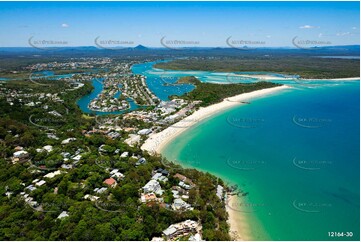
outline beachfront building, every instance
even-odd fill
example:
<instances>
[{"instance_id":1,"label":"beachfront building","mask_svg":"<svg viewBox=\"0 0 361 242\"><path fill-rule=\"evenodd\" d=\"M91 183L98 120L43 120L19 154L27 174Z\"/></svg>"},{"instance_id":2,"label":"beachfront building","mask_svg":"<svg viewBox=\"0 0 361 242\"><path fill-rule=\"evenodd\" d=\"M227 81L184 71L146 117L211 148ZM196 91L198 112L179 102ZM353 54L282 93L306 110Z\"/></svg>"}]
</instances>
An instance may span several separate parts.
<instances>
[{"instance_id":1,"label":"beachfront building","mask_svg":"<svg viewBox=\"0 0 361 242\"><path fill-rule=\"evenodd\" d=\"M127 144L132 147L134 147L134 145L140 142L141 136L139 135L133 134L129 134L129 138L124 141Z\"/></svg>"},{"instance_id":2,"label":"beachfront building","mask_svg":"<svg viewBox=\"0 0 361 242\"><path fill-rule=\"evenodd\" d=\"M136 134L141 135L147 135L151 133L153 131L150 129L143 129L137 132L139 133Z\"/></svg>"},{"instance_id":3,"label":"beachfront building","mask_svg":"<svg viewBox=\"0 0 361 242\"><path fill-rule=\"evenodd\" d=\"M167 229L163 231L163 235L165 236L167 240L175 240L180 237L196 234L199 234L200 237L202 227L198 222L191 220L187 220L182 222L170 225Z\"/></svg>"},{"instance_id":4,"label":"beachfront building","mask_svg":"<svg viewBox=\"0 0 361 242\"><path fill-rule=\"evenodd\" d=\"M223 194L224 188L222 186L218 185L217 188L216 194L218 198L219 197L220 200L223 200L223 196L224 198Z\"/></svg>"}]
</instances>

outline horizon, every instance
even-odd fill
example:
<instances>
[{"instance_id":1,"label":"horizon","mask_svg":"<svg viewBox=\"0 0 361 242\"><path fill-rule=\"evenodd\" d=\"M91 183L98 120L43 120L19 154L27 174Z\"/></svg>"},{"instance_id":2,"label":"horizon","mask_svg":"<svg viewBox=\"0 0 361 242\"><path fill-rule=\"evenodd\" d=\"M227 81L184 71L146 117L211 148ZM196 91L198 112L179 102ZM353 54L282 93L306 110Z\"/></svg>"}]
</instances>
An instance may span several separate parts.
<instances>
[{"instance_id":1,"label":"horizon","mask_svg":"<svg viewBox=\"0 0 361 242\"><path fill-rule=\"evenodd\" d=\"M294 46L293 42L295 38L304 43L316 43L312 46L330 46L359 45L359 13L360 9L359 2L226 2L76 2L0 2L0 26L3 30L0 36L0 47L29 47L35 43L48 47L67 47L102 46L111 48L120 47L130 48L141 45L151 48L159 48L171 45L175 48L217 48L251 46L257 48L288 48Z\"/></svg>"},{"instance_id":2,"label":"horizon","mask_svg":"<svg viewBox=\"0 0 361 242\"><path fill-rule=\"evenodd\" d=\"M141 43L133 47L121 46L115 46L120 49L113 49L116 50L120 50L133 49L139 47L144 47L150 49L168 49L167 47L161 46L156 47L150 46L145 45ZM218 49L216 48L225 49L233 49L232 47L228 46L189 46L187 47L180 47L183 49ZM298 49L297 47L293 46L263 46L256 49L266 49L270 48L275 49ZM101 48L100 48L95 45L80 45L78 46L60 46L62 49L71 48L82 48L86 47L88 48L103 49ZM339 47L352 46L356 46L360 47L360 44L351 44L349 45L340 45L320 46L316 46L313 48L330 48ZM29 46L0 46L0 49L11 48L27 48L32 49L35 47ZM53 46L54 47L49 47L49 49L59 49L59 46Z\"/></svg>"}]
</instances>

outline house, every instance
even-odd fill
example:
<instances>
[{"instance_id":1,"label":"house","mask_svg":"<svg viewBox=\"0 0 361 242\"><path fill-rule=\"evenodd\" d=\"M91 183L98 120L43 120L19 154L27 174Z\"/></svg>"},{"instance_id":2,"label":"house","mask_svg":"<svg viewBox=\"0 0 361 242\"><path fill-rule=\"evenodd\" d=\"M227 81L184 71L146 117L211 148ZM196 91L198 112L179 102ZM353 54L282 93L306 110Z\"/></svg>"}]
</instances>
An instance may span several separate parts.
<instances>
[{"instance_id":1,"label":"house","mask_svg":"<svg viewBox=\"0 0 361 242\"><path fill-rule=\"evenodd\" d=\"M95 188L93 191L99 194L105 193L104 192L108 189L105 187L101 187L103 188Z\"/></svg>"},{"instance_id":2,"label":"house","mask_svg":"<svg viewBox=\"0 0 361 242\"><path fill-rule=\"evenodd\" d=\"M35 188L37 187L32 186L34 185L30 185L25 188L26 189L30 190L30 192L31 192L37 189Z\"/></svg>"},{"instance_id":3,"label":"house","mask_svg":"<svg viewBox=\"0 0 361 242\"><path fill-rule=\"evenodd\" d=\"M45 175L44 174L44 178L50 178L50 179L58 175L62 174L63 173L59 170L56 171L51 173L49 173Z\"/></svg>"},{"instance_id":4,"label":"house","mask_svg":"<svg viewBox=\"0 0 361 242\"><path fill-rule=\"evenodd\" d=\"M129 138L124 141L127 144L132 147L136 144L140 142L141 137L140 135L130 134L129 133Z\"/></svg>"},{"instance_id":5,"label":"house","mask_svg":"<svg viewBox=\"0 0 361 242\"><path fill-rule=\"evenodd\" d=\"M25 162L27 161L29 157L29 153L27 151L21 150L19 151L17 151L13 153L13 157L12 159L13 163L20 162Z\"/></svg>"},{"instance_id":6,"label":"house","mask_svg":"<svg viewBox=\"0 0 361 242\"><path fill-rule=\"evenodd\" d=\"M64 140L60 143L63 145L64 145L76 140L76 138L69 138Z\"/></svg>"},{"instance_id":7,"label":"house","mask_svg":"<svg viewBox=\"0 0 361 242\"><path fill-rule=\"evenodd\" d=\"M180 210L193 210L193 207L189 204L184 201L180 198L176 198L175 200L174 198L174 201L172 205L172 209L177 211Z\"/></svg>"},{"instance_id":8,"label":"house","mask_svg":"<svg viewBox=\"0 0 361 242\"><path fill-rule=\"evenodd\" d=\"M160 173L165 176L168 176L169 174L169 172L165 169L159 168L154 171L152 172L156 173Z\"/></svg>"},{"instance_id":9,"label":"house","mask_svg":"<svg viewBox=\"0 0 361 242\"><path fill-rule=\"evenodd\" d=\"M120 133L116 132L111 132L107 134L108 137L112 139L115 139L121 136Z\"/></svg>"},{"instance_id":10,"label":"house","mask_svg":"<svg viewBox=\"0 0 361 242\"><path fill-rule=\"evenodd\" d=\"M182 175L178 173L174 175L174 178L177 178L184 183L186 183L193 187L196 185L192 182L192 180L183 175Z\"/></svg>"},{"instance_id":11,"label":"house","mask_svg":"<svg viewBox=\"0 0 361 242\"><path fill-rule=\"evenodd\" d=\"M158 181L154 180L150 180L143 188L144 193L151 193L153 192L159 195L162 195L163 194L163 190L162 190L160 185Z\"/></svg>"},{"instance_id":12,"label":"house","mask_svg":"<svg viewBox=\"0 0 361 242\"><path fill-rule=\"evenodd\" d=\"M16 151L22 151L24 148L20 146L17 146L13 149Z\"/></svg>"},{"instance_id":13,"label":"house","mask_svg":"<svg viewBox=\"0 0 361 242\"><path fill-rule=\"evenodd\" d=\"M163 173L155 173L152 178L154 180L165 182L169 181L167 180L169 179L161 174Z\"/></svg>"},{"instance_id":14,"label":"house","mask_svg":"<svg viewBox=\"0 0 361 242\"><path fill-rule=\"evenodd\" d=\"M155 194L153 193L150 193L146 194L141 194L141 202L144 203L150 202L152 201L156 201L158 200Z\"/></svg>"},{"instance_id":15,"label":"house","mask_svg":"<svg viewBox=\"0 0 361 242\"><path fill-rule=\"evenodd\" d=\"M47 182L43 180L39 180L41 181L35 183L35 186L41 186L45 184Z\"/></svg>"},{"instance_id":16,"label":"house","mask_svg":"<svg viewBox=\"0 0 361 242\"><path fill-rule=\"evenodd\" d=\"M111 177L117 179L118 181L124 178L125 177L123 173L122 175L121 171L120 173L118 169L113 169L110 173Z\"/></svg>"},{"instance_id":17,"label":"house","mask_svg":"<svg viewBox=\"0 0 361 242\"><path fill-rule=\"evenodd\" d=\"M79 162L82 157L82 155L78 154L80 155L76 155L72 157L71 157L74 161Z\"/></svg>"},{"instance_id":18,"label":"house","mask_svg":"<svg viewBox=\"0 0 361 242\"><path fill-rule=\"evenodd\" d=\"M218 185L217 188L216 194L218 198L219 196L219 199L223 200L223 192L224 188L222 186Z\"/></svg>"},{"instance_id":19,"label":"house","mask_svg":"<svg viewBox=\"0 0 361 242\"><path fill-rule=\"evenodd\" d=\"M153 237L151 241L164 241L164 239L160 237Z\"/></svg>"},{"instance_id":20,"label":"house","mask_svg":"<svg viewBox=\"0 0 361 242\"><path fill-rule=\"evenodd\" d=\"M53 152L53 146L49 145L47 145L43 147L43 150L47 151L49 154L52 150Z\"/></svg>"},{"instance_id":21,"label":"house","mask_svg":"<svg viewBox=\"0 0 361 242\"><path fill-rule=\"evenodd\" d=\"M137 161L135 165L137 166L142 164L146 163L146 159L142 157L143 158L141 158Z\"/></svg>"},{"instance_id":22,"label":"house","mask_svg":"<svg viewBox=\"0 0 361 242\"><path fill-rule=\"evenodd\" d=\"M167 229L163 231L163 233L167 240L175 240L175 239L180 237L194 234L198 233L200 234L202 228L200 224L195 221L191 220L188 220L175 224L170 225Z\"/></svg>"},{"instance_id":23,"label":"house","mask_svg":"<svg viewBox=\"0 0 361 242\"><path fill-rule=\"evenodd\" d=\"M74 167L70 164L63 164L62 163L61 168L66 169L71 169Z\"/></svg>"},{"instance_id":24,"label":"house","mask_svg":"<svg viewBox=\"0 0 361 242\"><path fill-rule=\"evenodd\" d=\"M88 194L86 195L82 198L89 200L93 202L99 199L99 197Z\"/></svg>"},{"instance_id":25,"label":"house","mask_svg":"<svg viewBox=\"0 0 361 242\"><path fill-rule=\"evenodd\" d=\"M61 219L69 216L67 212L66 211L62 211L62 212L57 218L57 219Z\"/></svg>"},{"instance_id":26,"label":"house","mask_svg":"<svg viewBox=\"0 0 361 242\"><path fill-rule=\"evenodd\" d=\"M117 185L117 183L115 179L111 177L112 178L109 178L103 181L105 182L102 182L113 188Z\"/></svg>"},{"instance_id":27,"label":"house","mask_svg":"<svg viewBox=\"0 0 361 242\"><path fill-rule=\"evenodd\" d=\"M128 157L129 156L129 152L123 152L120 157L123 158Z\"/></svg>"},{"instance_id":28,"label":"house","mask_svg":"<svg viewBox=\"0 0 361 242\"><path fill-rule=\"evenodd\" d=\"M40 153L44 151L48 152L49 153L53 151L53 146L49 145L44 146L43 148L39 148L35 150L39 153Z\"/></svg>"},{"instance_id":29,"label":"house","mask_svg":"<svg viewBox=\"0 0 361 242\"><path fill-rule=\"evenodd\" d=\"M191 186L187 184L182 181L180 181L178 185L183 188L187 190L191 189Z\"/></svg>"},{"instance_id":30,"label":"house","mask_svg":"<svg viewBox=\"0 0 361 242\"><path fill-rule=\"evenodd\" d=\"M150 129L143 129L139 131L136 133L139 135L147 135L151 133L153 131Z\"/></svg>"},{"instance_id":31,"label":"house","mask_svg":"<svg viewBox=\"0 0 361 242\"><path fill-rule=\"evenodd\" d=\"M191 235L188 240L189 241L205 241L203 240L202 239L201 234L199 233L194 234L196 235Z\"/></svg>"}]
</instances>

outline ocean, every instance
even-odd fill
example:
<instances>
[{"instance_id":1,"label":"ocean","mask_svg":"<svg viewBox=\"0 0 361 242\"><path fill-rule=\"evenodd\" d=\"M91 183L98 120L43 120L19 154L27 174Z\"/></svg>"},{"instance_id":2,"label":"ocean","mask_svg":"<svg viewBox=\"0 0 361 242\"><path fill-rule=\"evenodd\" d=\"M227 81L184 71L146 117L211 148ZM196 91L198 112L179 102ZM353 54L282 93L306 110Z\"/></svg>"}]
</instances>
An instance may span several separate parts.
<instances>
[{"instance_id":1,"label":"ocean","mask_svg":"<svg viewBox=\"0 0 361 242\"><path fill-rule=\"evenodd\" d=\"M241 105L209 118L183 133L170 143L163 152L164 156L185 166L207 171L221 177L231 184L236 184L245 195L239 204L229 204L228 206L247 217L252 229L252 235L255 240L359 240L360 186L359 188L360 168L359 109L360 89L359 81L351 81L338 84L312 86L294 85L293 89L250 101L250 105ZM340 232L338 237L330 237L334 232Z\"/></svg>"}]
</instances>

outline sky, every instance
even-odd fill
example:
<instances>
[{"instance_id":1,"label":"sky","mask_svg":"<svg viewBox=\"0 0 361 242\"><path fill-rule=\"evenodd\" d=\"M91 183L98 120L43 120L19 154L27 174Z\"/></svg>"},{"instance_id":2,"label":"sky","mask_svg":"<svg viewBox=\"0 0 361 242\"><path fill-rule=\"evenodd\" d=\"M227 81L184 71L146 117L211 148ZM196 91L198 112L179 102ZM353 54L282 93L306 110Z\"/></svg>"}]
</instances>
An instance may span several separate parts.
<instances>
[{"instance_id":1,"label":"sky","mask_svg":"<svg viewBox=\"0 0 361 242\"><path fill-rule=\"evenodd\" d=\"M0 2L0 47L29 47L33 44L68 46L135 46L139 44L150 47L160 47L167 45L190 47L226 47L230 45L257 45L267 47L292 47L294 40L316 41L320 44L344 45L359 44L360 40L360 7L359 2Z\"/></svg>"}]
</instances>

